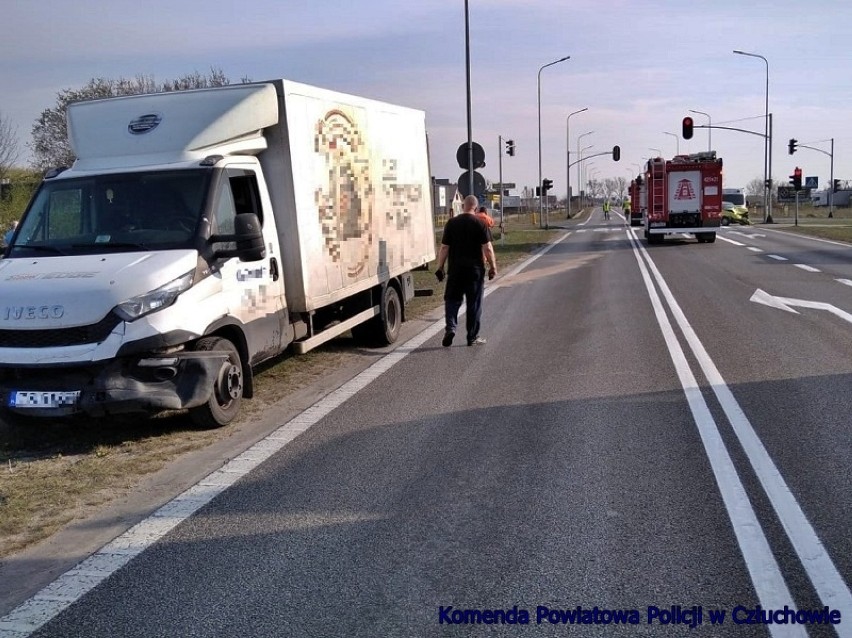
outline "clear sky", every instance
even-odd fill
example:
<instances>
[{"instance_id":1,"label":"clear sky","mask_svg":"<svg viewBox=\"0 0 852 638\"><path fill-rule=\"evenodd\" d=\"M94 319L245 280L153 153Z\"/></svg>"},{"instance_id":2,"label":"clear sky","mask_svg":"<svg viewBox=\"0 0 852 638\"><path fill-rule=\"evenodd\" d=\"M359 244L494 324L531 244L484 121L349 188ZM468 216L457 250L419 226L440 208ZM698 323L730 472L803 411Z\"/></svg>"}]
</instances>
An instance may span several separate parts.
<instances>
[{"instance_id":1,"label":"clear sky","mask_svg":"<svg viewBox=\"0 0 852 638\"><path fill-rule=\"evenodd\" d=\"M537 76L540 67L569 54L570 60L547 68L541 73L542 176L553 179L557 195L566 192L566 135L575 160L579 134L589 154L622 146L620 163L603 156L590 161L589 171L596 178L635 176L648 156L707 150L708 130L697 129L691 142L680 138L682 118L692 109L708 113L713 124L763 132L767 67L762 59L732 54L737 49L765 56L769 69L769 108L774 120L772 175L785 183L797 164L824 187L829 181L829 155L804 149L789 157L786 144L791 137L827 152L834 137L836 178L852 180L852 4L846 0L712 0L469 0L473 139L486 150L485 178L497 181L498 135L516 141L516 156L503 158L504 181L533 186L538 178ZM54 107L58 90L82 87L89 79L152 75L158 82L217 66L234 82L245 76L255 81L280 77L422 109L427 113L433 175L456 180L461 172L455 160L456 148L467 139L464 0L78 0L0 1L0 111L17 127L22 157L27 160L31 128L42 109ZM726 186L741 187L764 174L763 138L753 135L713 129L712 146L724 160ZM696 125L707 124L708 117L692 113ZM588 107L567 122L568 114Z\"/></svg>"}]
</instances>

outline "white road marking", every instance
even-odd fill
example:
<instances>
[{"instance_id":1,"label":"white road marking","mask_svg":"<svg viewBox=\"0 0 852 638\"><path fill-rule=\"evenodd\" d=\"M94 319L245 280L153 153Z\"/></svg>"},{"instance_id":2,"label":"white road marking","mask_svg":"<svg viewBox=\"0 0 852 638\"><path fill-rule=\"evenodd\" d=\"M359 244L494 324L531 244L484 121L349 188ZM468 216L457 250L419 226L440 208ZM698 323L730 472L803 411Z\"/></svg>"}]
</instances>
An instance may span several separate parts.
<instances>
[{"instance_id":1,"label":"white road marking","mask_svg":"<svg viewBox=\"0 0 852 638\"><path fill-rule=\"evenodd\" d=\"M821 270L805 264L795 264L794 263L795 267L799 268L808 272L817 273L821 272Z\"/></svg>"},{"instance_id":2,"label":"white road marking","mask_svg":"<svg viewBox=\"0 0 852 638\"><path fill-rule=\"evenodd\" d=\"M823 604L841 611L841 617L852 618L852 594L819 538L744 412L686 318L667 285L648 254L637 241L637 246L647 261L675 319L728 419L793 547ZM770 589L767 593L775 601L787 588L779 573L781 580L767 579L764 585L782 585L783 590ZM852 638L852 623L834 626L839 638ZM723 443L719 440L720 449L714 452L728 456ZM769 626L773 636L787 635L774 632L778 626ZM760 596L760 588L754 582ZM760 536L766 541L761 529ZM746 501L749 511L752 506ZM741 484L737 476L736 482Z\"/></svg>"},{"instance_id":3,"label":"white road marking","mask_svg":"<svg viewBox=\"0 0 852 638\"><path fill-rule=\"evenodd\" d=\"M657 319L703 444L744 560L761 604L766 609L778 609L784 606L795 607L795 603L785 581L739 476L682 348L677 338L649 273L649 268L653 269L654 277L672 309L671 294L644 248L639 245L635 235L630 231L631 243ZM771 625L767 627L774 638L793 636L804 638L808 635L803 627L790 625ZM676 313L675 318L684 331L685 316L681 320Z\"/></svg>"},{"instance_id":4,"label":"white road marking","mask_svg":"<svg viewBox=\"0 0 852 638\"><path fill-rule=\"evenodd\" d=\"M746 245L742 243L722 236L721 234L717 234L717 239L724 241L737 246L744 246Z\"/></svg>"},{"instance_id":5,"label":"white road marking","mask_svg":"<svg viewBox=\"0 0 852 638\"><path fill-rule=\"evenodd\" d=\"M762 249L756 247L748 246L747 249L753 252L761 253L764 252Z\"/></svg>"},{"instance_id":6,"label":"white road marking","mask_svg":"<svg viewBox=\"0 0 852 638\"><path fill-rule=\"evenodd\" d=\"M750 301L796 314L800 314L793 307L807 308L825 310L846 321L852 324L852 314L842 310L829 303L792 298L775 296L768 293L758 288L750 299Z\"/></svg>"},{"instance_id":7,"label":"white road marking","mask_svg":"<svg viewBox=\"0 0 852 638\"><path fill-rule=\"evenodd\" d=\"M770 254L766 256L773 259L774 259L778 261L788 261L788 258L782 256L771 254Z\"/></svg>"},{"instance_id":8,"label":"white road marking","mask_svg":"<svg viewBox=\"0 0 852 638\"><path fill-rule=\"evenodd\" d=\"M836 279L834 280L844 285L852 287L852 280L846 279Z\"/></svg>"}]
</instances>

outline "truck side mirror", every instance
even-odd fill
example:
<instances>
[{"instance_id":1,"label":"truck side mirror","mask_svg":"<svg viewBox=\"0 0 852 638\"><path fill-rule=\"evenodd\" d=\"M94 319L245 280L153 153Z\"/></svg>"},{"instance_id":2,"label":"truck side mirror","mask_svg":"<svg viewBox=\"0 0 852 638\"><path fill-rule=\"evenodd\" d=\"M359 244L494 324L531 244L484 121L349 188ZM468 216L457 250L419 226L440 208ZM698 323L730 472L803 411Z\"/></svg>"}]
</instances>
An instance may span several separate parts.
<instances>
[{"instance_id":1,"label":"truck side mirror","mask_svg":"<svg viewBox=\"0 0 852 638\"><path fill-rule=\"evenodd\" d=\"M210 239L211 243L221 242L236 243L236 247L215 251L214 258L227 258L236 257L243 261L259 261L265 257L265 248L261 225L257 215L253 213L244 213L235 216L235 232L231 235L213 235Z\"/></svg>"}]
</instances>

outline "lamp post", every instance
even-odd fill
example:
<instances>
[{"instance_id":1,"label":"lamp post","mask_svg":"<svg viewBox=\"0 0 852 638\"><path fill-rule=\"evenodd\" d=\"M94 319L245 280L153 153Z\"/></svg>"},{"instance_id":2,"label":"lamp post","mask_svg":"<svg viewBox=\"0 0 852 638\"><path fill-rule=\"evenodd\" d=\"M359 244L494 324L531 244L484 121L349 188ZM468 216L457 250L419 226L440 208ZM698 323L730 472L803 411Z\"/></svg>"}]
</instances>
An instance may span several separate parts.
<instances>
[{"instance_id":1,"label":"lamp post","mask_svg":"<svg viewBox=\"0 0 852 638\"><path fill-rule=\"evenodd\" d=\"M649 147L649 150L656 151L657 154L656 157L662 157L662 153L661 149L653 148L654 147Z\"/></svg>"},{"instance_id":2,"label":"lamp post","mask_svg":"<svg viewBox=\"0 0 852 638\"><path fill-rule=\"evenodd\" d=\"M764 223L773 223L771 212L771 198L770 194L771 172L771 157L770 150L771 146L769 124L769 111L768 106L769 84L769 69L768 60L763 56L758 54L746 52L734 49L733 53L750 57L758 58L764 61L766 68L765 112L764 157L764 202L765 218Z\"/></svg>"},{"instance_id":3,"label":"lamp post","mask_svg":"<svg viewBox=\"0 0 852 638\"><path fill-rule=\"evenodd\" d=\"M712 120L709 114L702 111L694 110L688 110L690 112L703 115L708 118L708 151L712 151L712 139L711 135L712 129Z\"/></svg>"},{"instance_id":4,"label":"lamp post","mask_svg":"<svg viewBox=\"0 0 852 638\"><path fill-rule=\"evenodd\" d=\"M676 141L676 155L680 155L679 148L679 138L675 133L667 132L664 131L663 133L674 137Z\"/></svg>"},{"instance_id":5,"label":"lamp post","mask_svg":"<svg viewBox=\"0 0 852 638\"><path fill-rule=\"evenodd\" d=\"M544 193L541 191L542 181L542 159L541 136L541 74L544 69L548 67L570 59L570 55L559 59L544 65L539 69L538 74L537 88L538 104L538 175L539 199L539 225L542 226L543 197Z\"/></svg>"},{"instance_id":6,"label":"lamp post","mask_svg":"<svg viewBox=\"0 0 852 638\"><path fill-rule=\"evenodd\" d=\"M571 209L570 174L570 140L569 127L570 117L588 110L588 106L584 108L570 113L566 118L566 146L567 150L566 173L566 181L567 195L566 199L567 217L569 220L571 216Z\"/></svg>"},{"instance_id":7,"label":"lamp post","mask_svg":"<svg viewBox=\"0 0 852 638\"><path fill-rule=\"evenodd\" d=\"M580 150L579 157L580 162L578 166L582 167L582 180L580 183L581 188L584 188L587 178L587 170L592 164L587 165L583 160L583 156L587 150L593 148L595 145L587 145ZM586 203L590 202L589 201L588 193L587 191L585 199Z\"/></svg>"},{"instance_id":8,"label":"lamp post","mask_svg":"<svg viewBox=\"0 0 852 638\"><path fill-rule=\"evenodd\" d=\"M583 184L582 175L581 171L582 163L578 161L577 166L577 181L578 187L581 191L583 188ZM579 161L582 157L580 146L580 140L584 137L595 132L593 131L589 131L582 134L577 138L577 155ZM582 150L586 150L586 148L592 148L589 146Z\"/></svg>"}]
</instances>

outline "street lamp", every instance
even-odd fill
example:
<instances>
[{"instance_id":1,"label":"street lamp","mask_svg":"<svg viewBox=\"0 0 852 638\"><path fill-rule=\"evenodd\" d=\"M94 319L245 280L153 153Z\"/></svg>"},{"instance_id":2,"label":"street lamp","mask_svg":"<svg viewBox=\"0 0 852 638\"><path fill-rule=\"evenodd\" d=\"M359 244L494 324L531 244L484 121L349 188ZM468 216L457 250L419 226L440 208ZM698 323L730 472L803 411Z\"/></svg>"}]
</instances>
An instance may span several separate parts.
<instances>
[{"instance_id":1,"label":"street lamp","mask_svg":"<svg viewBox=\"0 0 852 638\"><path fill-rule=\"evenodd\" d=\"M663 133L674 137L676 141L676 155L680 155L679 148L679 138L675 133L667 132L664 131Z\"/></svg>"},{"instance_id":2,"label":"street lamp","mask_svg":"<svg viewBox=\"0 0 852 638\"><path fill-rule=\"evenodd\" d=\"M542 222L542 205L544 193L541 192L542 178L542 160L541 137L541 74L544 68L551 66L570 59L570 55L541 66L538 72L537 92L538 98L538 171L539 201L539 222L541 228Z\"/></svg>"},{"instance_id":3,"label":"street lamp","mask_svg":"<svg viewBox=\"0 0 852 638\"><path fill-rule=\"evenodd\" d=\"M582 158L580 146L580 140L584 137L595 132L593 131L589 131L582 134L577 138L577 155L578 159L577 166L577 180L578 188L582 190L583 186L583 183L581 170L582 162L578 161ZM592 148L590 146L585 148Z\"/></svg>"},{"instance_id":4,"label":"street lamp","mask_svg":"<svg viewBox=\"0 0 852 638\"><path fill-rule=\"evenodd\" d=\"M649 150L656 151L657 154L656 157L662 157L662 153L661 149L653 148L654 147L649 147L648 146Z\"/></svg>"},{"instance_id":5,"label":"street lamp","mask_svg":"<svg viewBox=\"0 0 852 638\"><path fill-rule=\"evenodd\" d=\"M567 210L567 218L570 219L571 215L571 204L570 200L571 196L570 187L570 144L569 125L570 117L588 110L588 106L584 108L573 112L568 115L566 119L566 145L567 151L566 172L567 204L566 202Z\"/></svg>"},{"instance_id":6,"label":"street lamp","mask_svg":"<svg viewBox=\"0 0 852 638\"><path fill-rule=\"evenodd\" d=\"M712 144L711 140L712 140L711 134L712 130L712 120L709 114L702 111L694 110L689 110L689 112L703 115L708 118L708 151L712 151Z\"/></svg>"},{"instance_id":7,"label":"street lamp","mask_svg":"<svg viewBox=\"0 0 852 638\"><path fill-rule=\"evenodd\" d=\"M769 130L769 112L768 105L769 83L769 68L768 61L764 56L757 54L737 50L732 53L762 59L766 66L765 114L764 178L764 202L765 218L764 223L773 223L771 212L771 199L769 191L769 187L771 178L771 159L770 150L771 146Z\"/></svg>"},{"instance_id":8,"label":"street lamp","mask_svg":"<svg viewBox=\"0 0 852 638\"><path fill-rule=\"evenodd\" d=\"M582 163L583 155L586 150L593 148L594 145L588 145L580 149L579 146L579 142L580 138L588 134L594 133L591 131L578 137L578 185L581 190L583 187L585 176L585 166L583 162Z\"/></svg>"}]
</instances>

